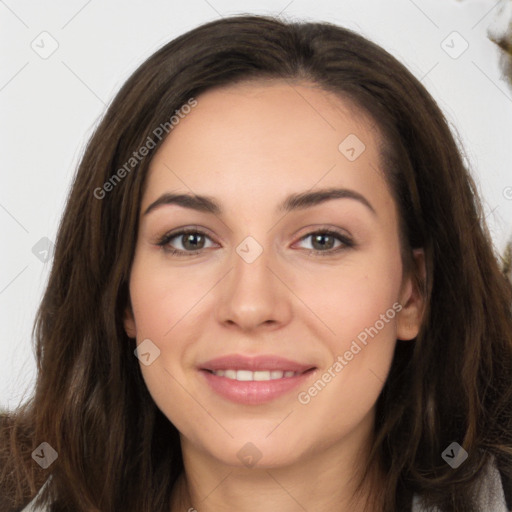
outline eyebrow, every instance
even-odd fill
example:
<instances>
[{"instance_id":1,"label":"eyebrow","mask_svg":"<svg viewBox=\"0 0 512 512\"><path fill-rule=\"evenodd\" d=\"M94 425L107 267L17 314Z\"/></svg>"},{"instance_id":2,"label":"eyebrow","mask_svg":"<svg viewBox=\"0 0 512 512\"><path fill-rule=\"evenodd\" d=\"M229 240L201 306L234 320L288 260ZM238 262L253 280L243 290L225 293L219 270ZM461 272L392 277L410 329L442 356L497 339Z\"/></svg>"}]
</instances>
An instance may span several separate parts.
<instances>
[{"instance_id":1,"label":"eyebrow","mask_svg":"<svg viewBox=\"0 0 512 512\"><path fill-rule=\"evenodd\" d=\"M377 217L375 209L367 199L361 194L351 189L339 188L328 188L319 190L312 192L308 191L289 195L283 202L279 204L276 210L277 213L286 213L296 210L300 210L312 207L333 199L352 199L358 201L368 208ZM202 212L218 215L222 215L222 208L219 202L214 198L209 196L190 194L185 194L165 193L147 207L144 213L146 215L157 208L164 205L176 205Z\"/></svg>"}]
</instances>

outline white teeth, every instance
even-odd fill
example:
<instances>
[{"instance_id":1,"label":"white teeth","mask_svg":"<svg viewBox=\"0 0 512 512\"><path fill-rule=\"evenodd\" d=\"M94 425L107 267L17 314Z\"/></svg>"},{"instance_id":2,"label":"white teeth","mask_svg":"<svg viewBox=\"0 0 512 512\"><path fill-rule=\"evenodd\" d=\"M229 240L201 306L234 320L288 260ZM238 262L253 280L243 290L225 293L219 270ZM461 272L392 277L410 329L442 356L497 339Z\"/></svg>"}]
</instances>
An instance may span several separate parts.
<instances>
[{"instance_id":1,"label":"white teeth","mask_svg":"<svg viewBox=\"0 0 512 512\"><path fill-rule=\"evenodd\" d=\"M248 370L241 370L228 369L224 370L220 370L212 371L215 375L228 378L229 379L241 381L266 381L293 377L300 374L300 372L272 370L258 371L253 372Z\"/></svg>"},{"instance_id":2,"label":"white teeth","mask_svg":"<svg viewBox=\"0 0 512 512\"><path fill-rule=\"evenodd\" d=\"M270 380L271 376L271 372L269 371L256 371L254 372L253 373L253 380L258 381L263 381Z\"/></svg>"},{"instance_id":3,"label":"white teeth","mask_svg":"<svg viewBox=\"0 0 512 512\"><path fill-rule=\"evenodd\" d=\"M253 372L245 370L238 370L236 373L236 380L241 381L249 381L254 380L253 377Z\"/></svg>"},{"instance_id":4,"label":"white teeth","mask_svg":"<svg viewBox=\"0 0 512 512\"><path fill-rule=\"evenodd\" d=\"M224 373L224 377L226 377L230 379L236 379L237 375L237 374L236 370L225 370Z\"/></svg>"}]
</instances>

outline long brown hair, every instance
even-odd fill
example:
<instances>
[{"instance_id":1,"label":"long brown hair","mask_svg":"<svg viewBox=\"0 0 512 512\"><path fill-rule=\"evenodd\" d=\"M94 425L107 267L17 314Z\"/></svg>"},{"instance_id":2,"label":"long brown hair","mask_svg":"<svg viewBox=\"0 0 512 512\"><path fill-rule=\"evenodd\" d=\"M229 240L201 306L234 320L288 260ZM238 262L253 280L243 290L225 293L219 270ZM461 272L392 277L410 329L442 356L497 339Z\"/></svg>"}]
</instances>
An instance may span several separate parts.
<instances>
[{"instance_id":1,"label":"long brown hair","mask_svg":"<svg viewBox=\"0 0 512 512\"><path fill-rule=\"evenodd\" d=\"M414 342L398 342L391 370L377 404L375 435L368 467L381 460L387 481L383 512L404 510L414 491L442 511L467 512L477 510L472 493L481 470L493 457L507 486L512 480L512 288L501 270L485 223L476 188L441 109L418 80L401 63L382 48L353 31L327 23L286 22L268 16L232 16L200 26L166 44L139 67L116 95L87 145L71 189L58 234L50 278L34 324L38 373L34 396L20 408L1 417L0 490L5 510L15 510L29 501L51 475L40 502L52 503L50 511L99 510L103 512L168 510L173 486L183 469L178 432L155 405L143 381L133 339L128 338L123 327L123 314L129 303L128 283L135 246L142 190L149 163L165 137L157 138L154 130L168 121L180 107L210 88L246 80L266 78L312 82L352 102L373 118L385 141L381 151L382 168L399 209L404 266L410 270L412 248L425 248L426 280L417 279L427 303L422 329ZM467 460L455 470L445 463L440 454L455 440L470 454ZM31 459L31 452L44 441L57 451L58 459L44 471ZM125 165L151 137L156 146L132 167Z\"/></svg>"}]
</instances>

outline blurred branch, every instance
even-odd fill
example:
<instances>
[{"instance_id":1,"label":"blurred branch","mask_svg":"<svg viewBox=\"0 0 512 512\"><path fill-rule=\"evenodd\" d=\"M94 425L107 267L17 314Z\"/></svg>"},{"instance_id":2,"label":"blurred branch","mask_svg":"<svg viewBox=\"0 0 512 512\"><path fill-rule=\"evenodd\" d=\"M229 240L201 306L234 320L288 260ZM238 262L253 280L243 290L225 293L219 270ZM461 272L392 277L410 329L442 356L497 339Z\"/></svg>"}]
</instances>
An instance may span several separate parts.
<instances>
[{"instance_id":1,"label":"blurred branch","mask_svg":"<svg viewBox=\"0 0 512 512\"><path fill-rule=\"evenodd\" d=\"M497 44L502 48L508 47L508 54L504 51L500 55L500 66L503 72L504 77L507 81L508 85L512 88L512 42L509 40L502 39L498 42L493 39L490 36L489 39Z\"/></svg>"},{"instance_id":2,"label":"blurred branch","mask_svg":"<svg viewBox=\"0 0 512 512\"><path fill-rule=\"evenodd\" d=\"M508 85L512 88L512 0L501 0L501 5L493 23L488 27L488 38L499 47L499 63ZM502 271L512 284L512 236L506 246L503 254L502 263Z\"/></svg>"},{"instance_id":3,"label":"blurred branch","mask_svg":"<svg viewBox=\"0 0 512 512\"><path fill-rule=\"evenodd\" d=\"M488 27L488 38L500 48L499 52L500 66L507 81L509 86L512 87L512 0L501 0L501 4L498 13L495 17L494 22Z\"/></svg>"}]
</instances>

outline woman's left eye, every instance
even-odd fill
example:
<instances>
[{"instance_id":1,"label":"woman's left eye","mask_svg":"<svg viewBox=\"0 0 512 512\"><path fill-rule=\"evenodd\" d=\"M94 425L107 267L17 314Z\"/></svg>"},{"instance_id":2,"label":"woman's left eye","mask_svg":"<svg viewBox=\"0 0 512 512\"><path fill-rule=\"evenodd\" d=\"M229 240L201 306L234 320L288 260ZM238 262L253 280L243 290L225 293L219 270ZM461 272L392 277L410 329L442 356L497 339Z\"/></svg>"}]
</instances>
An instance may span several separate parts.
<instances>
[{"instance_id":1,"label":"woman's left eye","mask_svg":"<svg viewBox=\"0 0 512 512\"><path fill-rule=\"evenodd\" d=\"M173 255L180 256L194 255L200 253L205 247L205 239L212 240L204 231L196 229L185 229L178 232L165 234L157 243L164 251ZM312 243L313 249L309 249L308 252L315 255L330 255L344 249L354 247L354 242L347 236L330 229L322 229L308 234L300 238L300 242L312 237ZM176 238L181 244L182 248L175 248L170 244ZM336 240L340 242L339 246L334 249L334 244Z\"/></svg>"},{"instance_id":2,"label":"woman's left eye","mask_svg":"<svg viewBox=\"0 0 512 512\"><path fill-rule=\"evenodd\" d=\"M338 231L324 229L313 232L306 235L299 240L302 241L312 237L312 244L313 248L308 251L320 256L331 255L345 249L353 247L355 245L352 239L347 236L337 232ZM329 245L328 250L316 250L315 247L324 248ZM333 247L336 240L340 242L340 245L336 248Z\"/></svg>"}]
</instances>

